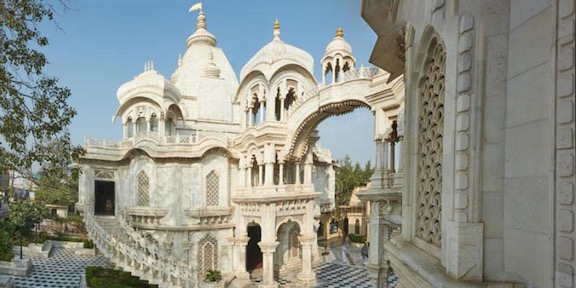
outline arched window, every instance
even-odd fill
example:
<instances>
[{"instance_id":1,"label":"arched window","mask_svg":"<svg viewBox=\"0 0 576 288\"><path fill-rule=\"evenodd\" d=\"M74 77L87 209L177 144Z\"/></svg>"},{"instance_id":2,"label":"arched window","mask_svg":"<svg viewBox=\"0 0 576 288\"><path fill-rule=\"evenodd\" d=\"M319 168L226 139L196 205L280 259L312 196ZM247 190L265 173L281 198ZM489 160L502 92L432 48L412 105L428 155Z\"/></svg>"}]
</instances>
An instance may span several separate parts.
<instances>
[{"instance_id":1,"label":"arched window","mask_svg":"<svg viewBox=\"0 0 576 288\"><path fill-rule=\"evenodd\" d=\"M137 129L136 133L138 134L147 132L147 128L146 119L143 117L141 117L136 120L137 125Z\"/></svg>"},{"instance_id":2,"label":"arched window","mask_svg":"<svg viewBox=\"0 0 576 288\"><path fill-rule=\"evenodd\" d=\"M138 174L137 179L137 190L138 194L137 203L138 206L149 206L150 199L149 198L149 179L147 175L144 171L142 171Z\"/></svg>"},{"instance_id":3,"label":"arched window","mask_svg":"<svg viewBox=\"0 0 576 288\"><path fill-rule=\"evenodd\" d=\"M219 177L216 171L212 170L206 177L206 205L209 206L219 206Z\"/></svg>"},{"instance_id":4,"label":"arched window","mask_svg":"<svg viewBox=\"0 0 576 288\"><path fill-rule=\"evenodd\" d=\"M127 138L132 138L134 135L134 127L133 122L131 117L130 116L126 122L127 130Z\"/></svg>"},{"instance_id":5,"label":"arched window","mask_svg":"<svg viewBox=\"0 0 576 288\"><path fill-rule=\"evenodd\" d=\"M360 221L361 220L357 219L355 221L355 234L358 235L360 234Z\"/></svg>"},{"instance_id":6,"label":"arched window","mask_svg":"<svg viewBox=\"0 0 576 288\"><path fill-rule=\"evenodd\" d=\"M429 46L425 69L419 85L418 148L416 207L417 211L416 220L416 237L436 246L441 247L441 199L442 189L443 127L445 72L445 60L446 56L443 46L437 39L433 39Z\"/></svg>"},{"instance_id":7,"label":"arched window","mask_svg":"<svg viewBox=\"0 0 576 288\"><path fill-rule=\"evenodd\" d=\"M218 270L218 244L216 238L210 234L208 234L203 238L199 241L198 248L198 271L201 275L205 275L208 270Z\"/></svg>"},{"instance_id":8,"label":"arched window","mask_svg":"<svg viewBox=\"0 0 576 288\"><path fill-rule=\"evenodd\" d=\"M158 116L157 118L156 114L152 114L151 118L150 119L150 131L153 132L157 132L158 130Z\"/></svg>"},{"instance_id":9,"label":"arched window","mask_svg":"<svg viewBox=\"0 0 576 288\"><path fill-rule=\"evenodd\" d=\"M289 232L289 244L288 242L289 256L291 258L299 258L300 256L300 244L298 238L298 236L300 232L298 226L294 226Z\"/></svg>"}]
</instances>

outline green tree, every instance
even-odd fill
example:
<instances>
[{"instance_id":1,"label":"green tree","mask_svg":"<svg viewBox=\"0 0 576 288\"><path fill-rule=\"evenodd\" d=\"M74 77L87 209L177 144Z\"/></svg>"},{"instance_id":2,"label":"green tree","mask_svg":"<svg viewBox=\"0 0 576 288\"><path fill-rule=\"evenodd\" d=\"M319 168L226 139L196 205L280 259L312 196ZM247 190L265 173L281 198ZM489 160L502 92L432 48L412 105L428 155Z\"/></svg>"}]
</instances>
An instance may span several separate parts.
<instances>
[{"instance_id":1,"label":"green tree","mask_svg":"<svg viewBox=\"0 0 576 288\"><path fill-rule=\"evenodd\" d=\"M350 198L355 187L357 187L366 185L369 181L374 171L374 170L371 166L371 162L368 160L363 169L357 161L354 165L349 155L346 154L342 160L338 160L339 166L336 170L336 185L335 189L336 203L337 206L349 205Z\"/></svg>"},{"instance_id":2,"label":"green tree","mask_svg":"<svg viewBox=\"0 0 576 288\"><path fill-rule=\"evenodd\" d=\"M62 205L67 205L78 201L78 186L77 177L72 176L70 170L66 173L57 173L49 172L52 170L50 169L40 171L40 178L38 181L38 187L35 194L36 201L44 202L49 204Z\"/></svg>"},{"instance_id":3,"label":"green tree","mask_svg":"<svg viewBox=\"0 0 576 288\"><path fill-rule=\"evenodd\" d=\"M18 200L10 204L8 223L8 229L12 231L11 235L18 236L20 240L20 258L22 258L22 240L24 235L29 235L37 222L38 224L49 215L48 209L43 205L38 202L33 202L26 200Z\"/></svg>"},{"instance_id":4,"label":"green tree","mask_svg":"<svg viewBox=\"0 0 576 288\"><path fill-rule=\"evenodd\" d=\"M19 170L30 167L35 163L52 163L51 168L56 169L69 164L72 157L76 157L84 153L80 147L72 145L67 127L77 112L66 103L71 93L69 89L58 85L58 79L44 74L43 68L48 64L48 60L39 49L49 44L48 39L40 33L38 26L43 22L48 21L54 23L56 9L66 10L65 0L3 0L0 4L0 144L0 167L11 170ZM59 149L50 149L55 146Z\"/></svg>"}]
</instances>

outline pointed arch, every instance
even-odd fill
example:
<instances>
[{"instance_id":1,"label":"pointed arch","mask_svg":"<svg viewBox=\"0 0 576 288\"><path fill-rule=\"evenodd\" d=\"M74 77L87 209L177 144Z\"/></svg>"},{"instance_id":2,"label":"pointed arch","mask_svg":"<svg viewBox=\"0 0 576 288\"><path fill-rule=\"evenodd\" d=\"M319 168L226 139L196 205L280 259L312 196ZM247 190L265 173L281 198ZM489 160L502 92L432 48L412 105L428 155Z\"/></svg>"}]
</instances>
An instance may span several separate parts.
<instances>
[{"instance_id":1,"label":"pointed arch","mask_svg":"<svg viewBox=\"0 0 576 288\"><path fill-rule=\"evenodd\" d=\"M145 171L140 171L137 177L137 206L149 206L150 202L149 191L149 178Z\"/></svg>"},{"instance_id":2,"label":"pointed arch","mask_svg":"<svg viewBox=\"0 0 576 288\"><path fill-rule=\"evenodd\" d=\"M298 225L295 225L289 230L288 243L289 258L299 258L300 256L300 242L298 238L299 234L300 234L300 230Z\"/></svg>"},{"instance_id":3,"label":"pointed arch","mask_svg":"<svg viewBox=\"0 0 576 288\"><path fill-rule=\"evenodd\" d=\"M216 238L212 234L208 234L199 241L198 248L198 271L200 275L205 275L208 270L218 270L218 243Z\"/></svg>"}]
</instances>

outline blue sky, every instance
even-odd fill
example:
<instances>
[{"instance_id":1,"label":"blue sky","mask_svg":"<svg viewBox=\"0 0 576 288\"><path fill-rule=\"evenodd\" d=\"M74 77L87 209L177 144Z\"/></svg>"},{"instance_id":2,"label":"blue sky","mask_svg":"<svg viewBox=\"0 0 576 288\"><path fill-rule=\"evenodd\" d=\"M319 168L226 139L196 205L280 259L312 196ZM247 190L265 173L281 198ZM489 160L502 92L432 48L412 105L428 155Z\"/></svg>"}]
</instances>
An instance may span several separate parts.
<instances>
[{"instance_id":1,"label":"blue sky","mask_svg":"<svg viewBox=\"0 0 576 288\"><path fill-rule=\"evenodd\" d=\"M119 86L142 72L145 61L153 61L155 69L169 79L176 67L178 55L185 52L185 41L195 29L197 12L188 13L188 8L197 1L171 0L77 0L69 2L71 9L60 14L57 18L60 29L49 23L42 25L42 30L50 40L50 45L43 50L51 63L44 71L60 78L61 84L69 87L73 93L69 103L79 111L70 128L72 139L75 144L82 144L84 137L115 140L121 138L121 124L110 122L118 104L115 92ZM326 46L333 38L338 27L342 27L347 41L352 45L358 65L370 66L368 61L376 36L360 16L361 1L357 0L295 0L287 1L245 0L241 1L225 0L204 0L203 4L208 23L208 30L217 37L218 44L225 52L238 77L240 69L259 49L272 40L273 24L277 17L281 23L281 40L307 51L314 57L316 78L320 79L320 61ZM327 119L319 127L321 145L332 149L334 158L340 158L349 153L354 161L364 162L374 158L373 127L373 116L367 109L357 109L354 113Z\"/></svg>"}]
</instances>

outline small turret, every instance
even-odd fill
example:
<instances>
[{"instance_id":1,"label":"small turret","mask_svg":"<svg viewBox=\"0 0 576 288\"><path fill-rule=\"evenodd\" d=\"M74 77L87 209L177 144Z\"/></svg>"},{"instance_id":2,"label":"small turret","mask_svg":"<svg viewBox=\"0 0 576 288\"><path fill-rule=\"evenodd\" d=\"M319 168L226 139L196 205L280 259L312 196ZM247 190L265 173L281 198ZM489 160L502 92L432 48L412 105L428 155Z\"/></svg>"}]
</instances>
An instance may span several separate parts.
<instances>
[{"instance_id":1,"label":"small turret","mask_svg":"<svg viewBox=\"0 0 576 288\"><path fill-rule=\"evenodd\" d=\"M355 67L355 59L352 51L352 47L345 40L342 28L338 28L335 36L331 42L327 45L326 50L321 62L322 68L322 84L325 85L339 82L341 80L342 74ZM329 75L331 77L325 77Z\"/></svg>"}]
</instances>

